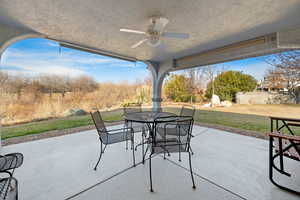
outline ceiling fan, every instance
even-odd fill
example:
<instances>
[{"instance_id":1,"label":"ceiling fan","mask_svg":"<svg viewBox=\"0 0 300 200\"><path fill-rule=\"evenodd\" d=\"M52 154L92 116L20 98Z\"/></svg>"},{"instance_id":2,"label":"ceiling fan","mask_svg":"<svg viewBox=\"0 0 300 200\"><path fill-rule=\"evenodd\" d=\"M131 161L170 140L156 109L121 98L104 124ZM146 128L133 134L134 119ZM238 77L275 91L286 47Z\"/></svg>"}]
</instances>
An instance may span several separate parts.
<instances>
[{"instance_id":1,"label":"ceiling fan","mask_svg":"<svg viewBox=\"0 0 300 200\"><path fill-rule=\"evenodd\" d=\"M185 33L164 32L164 30L169 21L167 18L161 17L151 17L150 19L150 23L146 31L141 31L137 30L127 29L123 28L119 30L122 32L125 32L137 34L145 35L145 38L143 39L131 46L131 48L135 48L141 45L146 42L149 46L156 47L160 45L161 43L161 37L172 38L184 39L188 39L189 38L189 34Z\"/></svg>"}]
</instances>

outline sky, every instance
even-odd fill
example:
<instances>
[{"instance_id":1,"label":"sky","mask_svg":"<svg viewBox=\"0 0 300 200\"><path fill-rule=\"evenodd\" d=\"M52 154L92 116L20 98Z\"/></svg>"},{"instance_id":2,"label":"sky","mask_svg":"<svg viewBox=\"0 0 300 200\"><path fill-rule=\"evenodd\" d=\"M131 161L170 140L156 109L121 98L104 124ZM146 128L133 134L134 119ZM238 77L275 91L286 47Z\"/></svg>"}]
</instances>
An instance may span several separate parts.
<instances>
[{"instance_id":1,"label":"sky","mask_svg":"<svg viewBox=\"0 0 300 200\"><path fill-rule=\"evenodd\" d=\"M81 75L87 75L92 77L99 82L113 82L117 83L127 81L125 82L133 83L138 80L141 81L149 74L146 64L139 62L136 63L99 55L62 47L56 42L44 39L26 39L13 44L7 49L1 58L0 67L0 71L5 71L13 75L17 75L32 76L50 74L63 75L67 75L71 77L75 77ZM227 70L237 70L253 76L258 80L263 79L265 72L270 66L265 62L266 56L223 63L218 65Z\"/></svg>"}]
</instances>

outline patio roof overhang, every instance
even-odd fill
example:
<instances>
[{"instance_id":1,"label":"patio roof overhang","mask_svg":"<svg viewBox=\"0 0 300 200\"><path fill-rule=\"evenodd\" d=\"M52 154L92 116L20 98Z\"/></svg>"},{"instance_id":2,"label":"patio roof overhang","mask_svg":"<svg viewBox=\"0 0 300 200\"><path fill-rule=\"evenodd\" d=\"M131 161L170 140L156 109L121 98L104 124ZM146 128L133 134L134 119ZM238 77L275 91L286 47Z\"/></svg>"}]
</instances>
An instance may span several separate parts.
<instances>
[{"instance_id":1,"label":"patio roof overhang","mask_svg":"<svg viewBox=\"0 0 300 200\"><path fill-rule=\"evenodd\" d=\"M229 0L224 1L216 0L151 0L134 0L126 1L112 0L108 1L100 0L88 0L84 1L78 0L56 0L52 1L42 0L29 0L25 1L11 0L7 1L3 0L0 5L0 53L13 42L28 37L42 37L58 41L64 45L82 50L111 56L133 61L137 60L146 61L149 65L154 77L154 101L160 102L160 88L165 74L170 71L223 62L278 52L290 49L300 48L300 1L296 0L253 0L249 1ZM182 32L190 34L190 39L182 40L164 38L162 45L154 48L144 44L133 50L130 46L143 38L143 36L119 32L120 27L141 30L146 30L148 23L148 19L152 16L160 16L167 17L170 21L166 28L167 31L176 32Z\"/></svg>"}]
</instances>

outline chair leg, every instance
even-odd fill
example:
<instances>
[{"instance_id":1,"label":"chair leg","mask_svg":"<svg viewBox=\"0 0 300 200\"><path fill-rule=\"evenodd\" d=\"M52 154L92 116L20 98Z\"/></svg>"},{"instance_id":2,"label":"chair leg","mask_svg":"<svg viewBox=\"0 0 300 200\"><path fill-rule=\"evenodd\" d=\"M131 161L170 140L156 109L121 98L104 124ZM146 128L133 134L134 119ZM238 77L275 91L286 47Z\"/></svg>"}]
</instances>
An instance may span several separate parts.
<instances>
[{"instance_id":1,"label":"chair leg","mask_svg":"<svg viewBox=\"0 0 300 200\"><path fill-rule=\"evenodd\" d=\"M95 165L94 169L96 172L97 168L97 167L101 159L102 155L104 152L103 148L102 147L102 143L101 141L101 146L100 155L96 165Z\"/></svg>"},{"instance_id":2,"label":"chair leg","mask_svg":"<svg viewBox=\"0 0 300 200\"><path fill-rule=\"evenodd\" d=\"M145 153L144 146L144 140L145 134L145 130L146 129L142 128L142 154L143 158L142 162L144 165L144 151Z\"/></svg>"},{"instance_id":3,"label":"chair leg","mask_svg":"<svg viewBox=\"0 0 300 200\"><path fill-rule=\"evenodd\" d=\"M152 182L152 170L151 166L152 166L151 162L152 152L149 157L149 168L150 182L150 192L155 192L153 191Z\"/></svg>"},{"instance_id":4,"label":"chair leg","mask_svg":"<svg viewBox=\"0 0 300 200\"><path fill-rule=\"evenodd\" d=\"M15 187L16 193L16 200L18 200L18 182L16 178L15 181L15 185L16 189Z\"/></svg>"},{"instance_id":5,"label":"chair leg","mask_svg":"<svg viewBox=\"0 0 300 200\"><path fill-rule=\"evenodd\" d=\"M181 152L179 150L179 162L181 162Z\"/></svg>"},{"instance_id":6,"label":"chair leg","mask_svg":"<svg viewBox=\"0 0 300 200\"><path fill-rule=\"evenodd\" d=\"M192 188L195 189L196 189L196 188L194 180L192 168L191 157L191 153L189 152L188 151L189 155L189 160L190 172L192 180L192 184L193 184Z\"/></svg>"},{"instance_id":7,"label":"chair leg","mask_svg":"<svg viewBox=\"0 0 300 200\"><path fill-rule=\"evenodd\" d=\"M135 161L135 152L134 148L132 148L133 158L133 166L135 167L136 166ZM133 144L133 141L132 142Z\"/></svg>"},{"instance_id":8,"label":"chair leg","mask_svg":"<svg viewBox=\"0 0 300 200\"><path fill-rule=\"evenodd\" d=\"M192 155L194 155L194 153L190 145L190 150Z\"/></svg>"},{"instance_id":9,"label":"chair leg","mask_svg":"<svg viewBox=\"0 0 300 200\"><path fill-rule=\"evenodd\" d=\"M128 123L126 121L124 124L124 128L127 128L128 127ZM128 150L128 140L126 140L126 150ZM128 134L126 131L126 137L127 139L127 134Z\"/></svg>"}]
</instances>

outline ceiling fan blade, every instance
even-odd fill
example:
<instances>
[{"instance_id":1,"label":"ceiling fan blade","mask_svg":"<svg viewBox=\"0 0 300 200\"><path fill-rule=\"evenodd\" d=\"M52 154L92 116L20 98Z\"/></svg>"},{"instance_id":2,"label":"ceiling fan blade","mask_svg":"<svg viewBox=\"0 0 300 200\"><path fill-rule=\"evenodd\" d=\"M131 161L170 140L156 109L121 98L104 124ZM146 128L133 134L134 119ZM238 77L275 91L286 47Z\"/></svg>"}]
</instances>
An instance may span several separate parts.
<instances>
[{"instance_id":1,"label":"ceiling fan blade","mask_svg":"<svg viewBox=\"0 0 300 200\"><path fill-rule=\"evenodd\" d=\"M120 29L121 32L136 33L137 34L147 34L143 31L129 29Z\"/></svg>"},{"instance_id":2,"label":"ceiling fan blade","mask_svg":"<svg viewBox=\"0 0 300 200\"><path fill-rule=\"evenodd\" d=\"M178 33L168 32L164 32L162 35L163 37L172 38L184 39L188 39L189 38L189 34L185 33Z\"/></svg>"},{"instance_id":3,"label":"ceiling fan blade","mask_svg":"<svg viewBox=\"0 0 300 200\"><path fill-rule=\"evenodd\" d=\"M144 39L131 46L131 48L135 48L141 45L149 39Z\"/></svg>"},{"instance_id":4,"label":"ceiling fan blade","mask_svg":"<svg viewBox=\"0 0 300 200\"><path fill-rule=\"evenodd\" d=\"M166 18L160 17L161 18L157 18L153 19L155 20L155 23L153 29L160 32L164 32L163 31L165 27L169 22L170 21Z\"/></svg>"}]
</instances>

